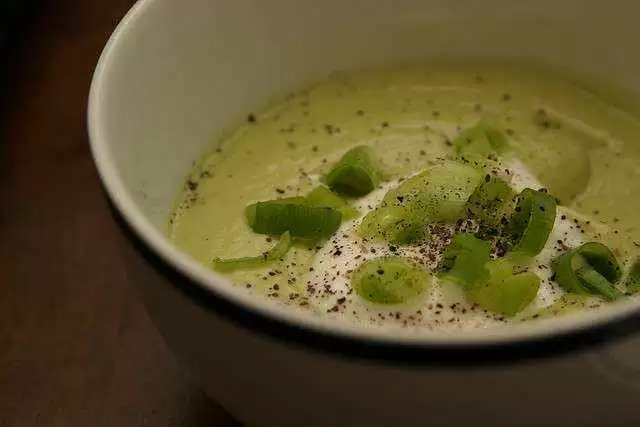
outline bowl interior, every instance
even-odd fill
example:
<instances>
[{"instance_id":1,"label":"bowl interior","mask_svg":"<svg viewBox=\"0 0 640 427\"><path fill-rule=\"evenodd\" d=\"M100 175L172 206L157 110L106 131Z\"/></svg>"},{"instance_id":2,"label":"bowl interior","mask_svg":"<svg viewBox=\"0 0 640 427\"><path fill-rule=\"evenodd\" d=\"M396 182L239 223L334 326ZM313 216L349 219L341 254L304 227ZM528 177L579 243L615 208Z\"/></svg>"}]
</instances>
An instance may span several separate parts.
<instances>
[{"instance_id":1,"label":"bowl interior","mask_svg":"<svg viewBox=\"0 0 640 427\"><path fill-rule=\"evenodd\" d=\"M186 173L194 161L214 147L216 139L247 114L272 99L324 77L332 71L406 61L453 58L539 62L607 81L634 95L640 93L640 58L636 54L638 3L612 0L608 2L579 0L522 2L507 0L376 0L322 0L215 0L140 0L120 25L106 47L95 74L90 99L89 123L93 153L104 183L117 208L143 240L178 269L224 297L288 321L336 330L341 328L267 307L267 302L244 295L172 247L164 237L166 220ZM569 316L565 319L554 319L546 330L543 322L497 334L507 340L535 330L542 334L558 329L560 323L567 329L593 324L638 308L637 301L625 301L598 315ZM487 334L479 340L498 339ZM468 339L463 336L443 339Z\"/></svg>"}]
</instances>

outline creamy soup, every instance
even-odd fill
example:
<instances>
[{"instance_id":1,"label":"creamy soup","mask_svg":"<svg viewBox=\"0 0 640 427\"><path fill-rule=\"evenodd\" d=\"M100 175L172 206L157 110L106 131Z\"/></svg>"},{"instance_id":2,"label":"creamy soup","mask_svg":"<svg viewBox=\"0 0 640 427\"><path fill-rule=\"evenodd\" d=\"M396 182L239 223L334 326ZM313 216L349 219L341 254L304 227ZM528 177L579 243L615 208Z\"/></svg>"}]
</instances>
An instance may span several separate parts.
<instances>
[{"instance_id":1,"label":"creamy soup","mask_svg":"<svg viewBox=\"0 0 640 427\"><path fill-rule=\"evenodd\" d=\"M611 301L632 296L638 289L636 259L640 245L638 210L640 186L640 121L607 97L552 73L522 69L439 65L334 74L311 88L295 93L261 111L248 112L245 120L190 172L168 225L171 241L200 262L227 275L238 286L249 288L258 297L273 299L321 315L364 326L392 325L421 331L477 328L556 315L575 309L594 309Z\"/></svg>"}]
</instances>

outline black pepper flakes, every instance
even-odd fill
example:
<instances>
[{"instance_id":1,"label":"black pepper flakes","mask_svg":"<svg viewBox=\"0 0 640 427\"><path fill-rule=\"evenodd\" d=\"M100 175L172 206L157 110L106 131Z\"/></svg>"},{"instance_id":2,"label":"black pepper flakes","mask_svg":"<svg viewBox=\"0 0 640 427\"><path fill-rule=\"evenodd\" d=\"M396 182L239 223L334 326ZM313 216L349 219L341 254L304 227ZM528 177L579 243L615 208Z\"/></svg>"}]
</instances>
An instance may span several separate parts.
<instances>
[{"instance_id":1,"label":"black pepper flakes","mask_svg":"<svg viewBox=\"0 0 640 427\"><path fill-rule=\"evenodd\" d=\"M189 191L194 191L196 190L198 186L198 182L191 180L187 180L186 185Z\"/></svg>"}]
</instances>

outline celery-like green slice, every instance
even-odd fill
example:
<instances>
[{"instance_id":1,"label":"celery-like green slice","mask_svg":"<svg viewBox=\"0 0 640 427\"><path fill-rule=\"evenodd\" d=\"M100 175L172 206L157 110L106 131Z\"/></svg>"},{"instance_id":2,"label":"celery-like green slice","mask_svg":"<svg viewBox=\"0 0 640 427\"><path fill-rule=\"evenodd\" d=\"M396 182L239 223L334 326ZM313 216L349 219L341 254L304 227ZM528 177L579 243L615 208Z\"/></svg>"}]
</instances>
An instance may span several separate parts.
<instances>
[{"instance_id":1,"label":"celery-like green slice","mask_svg":"<svg viewBox=\"0 0 640 427\"><path fill-rule=\"evenodd\" d=\"M315 239L328 237L339 228L342 217L340 211L330 207L318 206L296 203L289 203L275 200L255 203L248 206L245 210L245 214L248 224L255 233L273 235L280 235L287 231L294 237Z\"/></svg>"},{"instance_id":2,"label":"celery-like green slice","mask_svg":"<svg viewBox=\"0 0 640 427\"><path fill-rule=\"evenodd\" d=\"M387 257L368 260L353 272L351 276L351 285L360 297L368 301L379 304L398 304L405 303L421 295L431 280L430 274L405 258L397 257Z\"/></svg>"},{"instance_id":3,"label":"celery-like green slice","mask_svg":"<svg viewBox=\"0 0 640 427\"><path fill-rule=\"evenodd\" d=\"M372 237L385 239L393 243L402 244L413 243L422 239L425 235L426 227L429 222L450 222L459 219L465 212L467 200L482 180L482 175L475 168L454 162L448 162L434 166L407 180L397 187L387 192L380 206L366 216L359 230L360 235L366 238Z\"/></svg>"},{"instance_id":4,"label":"celery-like green slice","mask_svg":"<svg viewBox=\"0 0 640 427\"><path fill-rule=\"evenodd\" d=\"M577 248L568 251L556 259L552 263L556 281L569 292L580 294L590 294L601 295L610 300L618 298L621 294L614 285L621 278L621 270L611 250L601 243L589 242Z\"/></svg>"},{"instance_id":5,"label":"celery-like green slice","mask_svg":"<svg viewBox=\"0 0 640 427\"><path fill-rule=\"evenodd\" d=\"M382 177L381 163L371 148L364 146L357 146L346 153L328 173L325 178L326 183L330 189L340 194L357 197L362 196L367 194L377 187Z\"/></svg>"},{"instance_id":6,"label":"celery-like green slice","mask_svg":"<svg viewBox=\"0 0 640 427\"><path fill-rule=\"evenodd\" d=\"M426 235L426 225L422 223L413 221L407 217L407 210L396 206L384 206L367 213L359 227L359 234L364 237L387 241L393 244L402 244L419 241Z\"/></svg>"},{"instance_id":7,"label":"celery-like green slice","mask_svg":"<svg viewBox=\"0 0 640 427\"><path fill-rule=\"evenodd\" d=\"M397 206L406 210L405 218L409 220L440 222L439 221L447 222L456 221L465 213L466 203L482 180L482 174L472 167L455 162L446 162L434 166L407 180L387 193L384 198L381 206Z\"/></svg>"},{"instance_id":8,"label":"celery-like green slice","mask_svg":"<svg viewBox=\"0 0 640 427\"><path fill-rule=\"evenodd\" d=\"M473 287L468 293L469 298L488 310L509 316L513 316L528 306L536 297L539 289L540 281L539 277L533 273L529 272L517 274L505 274L504 265L498 268L499 273L491 274L487 281L479 285Z\"/></svg>"},{"instance_id":9,"label":"celery-like green slice","mask_svg":"<svg viewBox=\"0 0 640 427\"><path fill-rule=\"evenodd\" d=\"M490 258L490 244L481 240L469 233L459 233L454 236L451 243L444 253L439 268L443 273L440 278L450 281L459 285L466 289L479 282L484 282L487 278L488 273L485 267Z\"/></svg>"},{"instance_id":10,"label":"celery-like green slice","mask_svg":"<svg viewBox=\"0 0 640 427\"><path fill-rule=\"evenodd\" d=\"M519 195L515 214L511 217L508 227L508 231L515 244L511 249L511 251L533 256L539 253L545 245L549 235L553 228L556 215L556 201L551 195L538 191L526 188Z\"/></svg>"},{"instance_id":11,"label":"celery-like green slice","mask_svg":"<svg viewBox=\"0 0 640 427\"><path fill-rule=\"evenodd\" d=\"M497 226L506 219L511 217L515 203L516 192L503 180L495 177L490 177L488 181L486 180L479 185L468 201L468 208L471 214L483 224L494 227Z\"/></svg>"},{"instance_id":12,"label":"celery-like green slice","mask_svg":"<svg viewBox=\"0 0 640 427\"><path fill-rule=\"evenodd\" d=\"M342 215L342 221L346 221L359 216L359 212L351 206L343 199L324 186L318 186L306 196L306 202L313 206L321 206L333 208L339 211Z\"/></svg>"},{"instance_id":13,"label":"celery-like green slice","mask_svg":"<svg viewBox=\"0 0 640 427\"><path fill-rule=\"evenodd\" d=\"M227 272L265 267L271 263L284 258L292 246L292 239L289 232L284 232L280 238L280 239L272 249L258 256L237 258L233 259L224 259L216 258L213 262L214 269L220 272Z\"/></svg>"}]
</instances>

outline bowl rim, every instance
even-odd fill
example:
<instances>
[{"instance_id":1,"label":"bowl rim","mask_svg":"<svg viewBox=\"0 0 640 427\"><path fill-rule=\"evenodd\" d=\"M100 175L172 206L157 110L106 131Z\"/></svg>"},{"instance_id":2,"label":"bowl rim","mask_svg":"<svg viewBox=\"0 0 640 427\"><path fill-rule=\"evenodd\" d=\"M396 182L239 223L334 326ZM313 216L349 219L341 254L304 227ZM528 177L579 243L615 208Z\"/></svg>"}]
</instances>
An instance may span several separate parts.
<instances>
[{"instance_id":1,"label":"bowl rim","mask_svg":"<svg viewBox=\"0 0 640 427\"><path fill-rule=\"evenodd\" d=\"M598 334L597 342L619 335L611 332L612 327L628 325L631 320L637 327L640 323L640 297L631 297L605 306L595 311L581 311L562 316L499 327L474 331L422 334L409 331L387 330L383 328L359 328L352 325L292 309L284 309L264 298L258 297L230 284L228 280L212 270L206 268L171 244L167 237L153 225L136 204L119 174L104 130L106 126L103 111L103 94L109 86L108 72L120 49L142 15L154 4L156 0L138 0L119 23L106 44L95 68L89 93L87 117L90 150L103 187L123 226L131 231L129 237L137 239L160 262L203 291L196 297L190 292L191 298L202 299L205 294L232 306L236 309L275 323L286 329L295 329L311 335L330 337L346 342L388 347L419 350L425 352L446 349L463 352L493 348L501 346L527 345L533 343L581 336L596 331L607 331L604 335ZM624 327L625 334L633 331L634 327Z\"/></svg>"}]
</instances>

